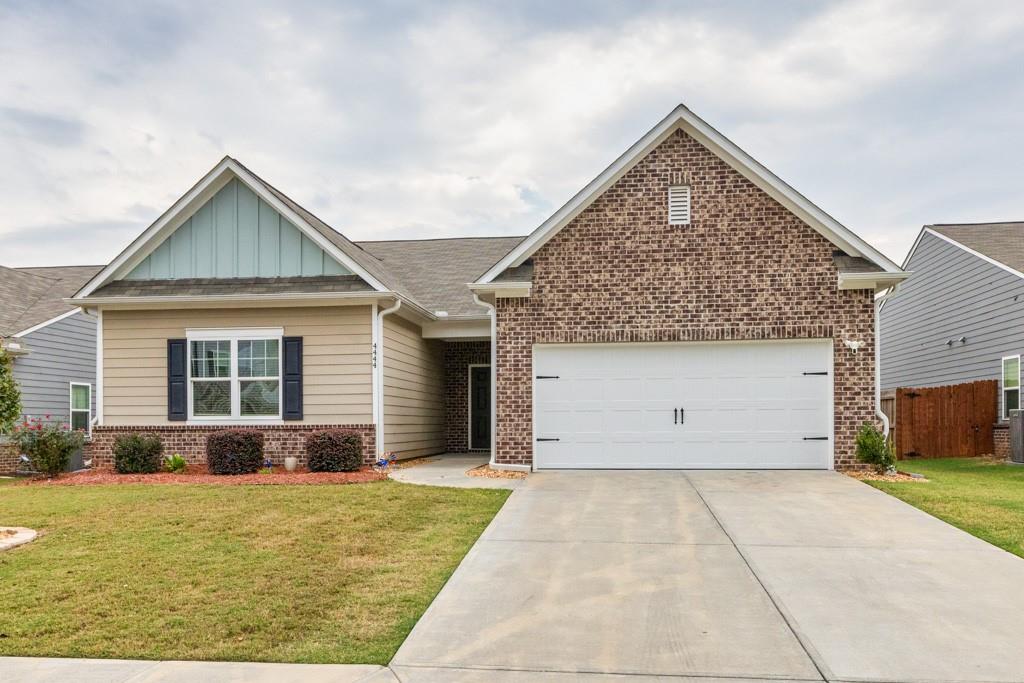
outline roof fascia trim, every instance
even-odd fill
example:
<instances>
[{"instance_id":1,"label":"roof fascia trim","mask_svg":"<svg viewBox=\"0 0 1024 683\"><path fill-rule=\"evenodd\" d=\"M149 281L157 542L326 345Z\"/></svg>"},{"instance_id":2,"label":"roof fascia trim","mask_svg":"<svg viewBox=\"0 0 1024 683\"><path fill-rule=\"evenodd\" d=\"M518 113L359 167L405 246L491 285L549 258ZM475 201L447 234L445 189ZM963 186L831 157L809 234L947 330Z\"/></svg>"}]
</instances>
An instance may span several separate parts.
<instances>
[{"instance_id":1,"label":"roof fascia trim","mask_svg":"<svg viewBox=\"0 0 1024 683\"><path fill-rule=\"evenodd\" d=\"M507 268L518 266L543 245L653 149L676 130L681 128L703 145L830 241L850 255L865 257L888 272L899 272L900 268L880 252L819 208L683 105L679 105L669 114L517 246L478 279L477 283L488 283Z\"/></svg>"},{"instance_id":2,"label":"roof fascia trim","mask_svg":"<svg viewBox=\"0 0 1024 683\"><path fill-rule=\"evenodd\" d=\"M195 185L178 200L112 261L91 279L75 294L73 298L87 297L104 285L126 274L152 252L199 208L234 177L239 180L297 227L327 253L358 275L379 292L390 291L386 286L367 272L328 240L305 220L271 193L245 169L232 158L225 157Z\"/></svg>"},{"instance_id":3,"label":"roof fascia trim","mask_svg":"<svg viewBox=\"0 0 1024 683\"><path fill-rule=\"evenodd\" d=\"M984 261L1018 277L1024 278L1024 272L1019 271L1001 262L971 248L951 238L931 229L930 227L926 227L921 233L926 232L939 238ZM913 246L916 250L917 243ZM910 257L908 254L908 261Z\"/></svg>"},{"instance_id":4,"label":"roof fascia trim","mask_svg":"<svg viewBox=\"0 0 1024 683\"><path fill-rule=\"evenodd\" d=\"M57 322L77 314L83 312L83 308L77 308L61 314L55 317L26 329L11 336L16 337L21 337L26 336Z\"/></svg>"}]
</instances>

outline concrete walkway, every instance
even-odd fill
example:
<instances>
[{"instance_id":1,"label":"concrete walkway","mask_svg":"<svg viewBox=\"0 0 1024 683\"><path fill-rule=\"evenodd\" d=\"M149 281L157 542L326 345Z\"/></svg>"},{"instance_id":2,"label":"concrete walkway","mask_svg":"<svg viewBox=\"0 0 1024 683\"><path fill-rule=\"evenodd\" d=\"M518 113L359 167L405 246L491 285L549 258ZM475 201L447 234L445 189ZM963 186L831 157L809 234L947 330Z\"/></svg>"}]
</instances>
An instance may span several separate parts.
<instances>
[{"instance_id":1,"label":"concrete walkway","mask_svg":"<svg viewBox=\"0 0 1024 683\"><path fill-rule=\"evenodd\" d=\"M859 482L831 472L562 472L533 474L512 496L406 640L391 665L403 682L640 681L790 680L809 681L1024 681L1024 562Z\"/></svg>"},{"instance_id":2,"label":"concrete walkway","mask_svg":"<svg viewBox=\"0 0 1024 683\"><path fill-rule=\"evenodd\" d=\"M525 479L515 479L472 477L465 474L469 470L487 464L489 456L485 454L446 454L432 457L421 463L391 473L389 478L407 483L427 485L466 488L492 488L515 489L525 484Z\"/></svg>"},{"instance_id":3,"label":"concrete walkway","mask_svg":"<svg viewBox=\"0 0 1024 683\"><path fill-rule=\"evenodd\" d=\"M324 665L223 662L157 661L51 658L3 657L0 661L0 681L15 683L174 683L217 682L249 683L398 683L395 675L386 667L365 665Z\"/></svg>"}]
</instances>

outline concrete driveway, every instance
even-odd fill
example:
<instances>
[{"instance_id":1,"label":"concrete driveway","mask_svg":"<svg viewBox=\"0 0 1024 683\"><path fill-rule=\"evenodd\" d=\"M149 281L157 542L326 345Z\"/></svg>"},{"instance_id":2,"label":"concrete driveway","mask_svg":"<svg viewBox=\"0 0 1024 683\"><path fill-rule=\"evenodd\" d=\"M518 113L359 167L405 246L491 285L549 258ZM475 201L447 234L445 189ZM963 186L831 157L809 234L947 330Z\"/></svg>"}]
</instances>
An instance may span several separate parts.
<instances>
[{"instance_id":1,"label":"concrete driveway","mask_svg":"<svg viewBox=\"0 0 1024 683\"><path fill-rule=\"evenodd\" d=\"M534 475L514 493L397 653L391 668L402 681L516 682L618 681L637 683L677 680L924 681L1023 681L1024 669L1024 562L857 481L830 472L553 472Z\"/></svg>"}]
</instances>

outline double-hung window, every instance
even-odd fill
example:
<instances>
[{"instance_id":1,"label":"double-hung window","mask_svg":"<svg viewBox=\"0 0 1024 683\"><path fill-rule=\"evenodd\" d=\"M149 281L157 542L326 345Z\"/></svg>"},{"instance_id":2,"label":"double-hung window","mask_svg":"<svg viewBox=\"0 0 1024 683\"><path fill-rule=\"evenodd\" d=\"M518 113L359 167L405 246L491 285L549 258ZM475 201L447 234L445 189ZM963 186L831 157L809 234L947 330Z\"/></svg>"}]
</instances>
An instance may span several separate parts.
<instances>
[{"instance_id":1,"label":"double-hung window","mask_svg":"<svg viewBox=\"0 0 1024 683\"><path fill-rule=\"evenodd\" d=\"M1016 355L1002 358L1002 416L1004 420L1009 419L1011 412L1020 409L1020 381L1021 377L1020 356Z\"/></svg>"},{"instance_id":2,"label":"double-hung window","mask_svg":"<svg viewBox=\"0 0 1024 683\"><path fill-rule=\"evenodd\" d=\"M189 353L189 419L198 421L235 420L250 421L281 419L281 363L282 329L237 329L233 330L187 330Z\"/></svg>"},{"instance_id":3,"label":"double-hung window","mask_svg":"<svg viewBox=\"0 0 1024 683\"><path fill-rule=\"evenodd\" d=\"M92 405L91 393L92 389L91 384L71 382L70 387L69 423L71 430L83 430L87 436L91 433Z\"/></svg>"}]
</instances>

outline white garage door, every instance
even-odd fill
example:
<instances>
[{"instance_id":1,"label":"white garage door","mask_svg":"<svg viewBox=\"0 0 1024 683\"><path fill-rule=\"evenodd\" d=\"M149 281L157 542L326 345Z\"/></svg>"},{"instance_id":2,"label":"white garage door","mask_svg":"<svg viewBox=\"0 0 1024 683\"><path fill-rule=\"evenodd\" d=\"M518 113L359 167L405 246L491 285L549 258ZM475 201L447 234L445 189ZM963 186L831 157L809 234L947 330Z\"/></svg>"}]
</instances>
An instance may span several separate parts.
<instances>
[{"instance_id":1,"label":"white garage door","mask_svg":"<svg viewBox=\"0 0 1024 683\"><path fill-rule=\"evenodd\" d=\"M537 469L592 468L655 469L663 468L828 469L832 460L832 341L816 341L696 344L539 345L534 348L534 452Z\"/></svg>"}]
</instances>

